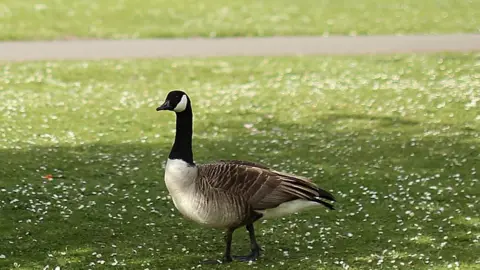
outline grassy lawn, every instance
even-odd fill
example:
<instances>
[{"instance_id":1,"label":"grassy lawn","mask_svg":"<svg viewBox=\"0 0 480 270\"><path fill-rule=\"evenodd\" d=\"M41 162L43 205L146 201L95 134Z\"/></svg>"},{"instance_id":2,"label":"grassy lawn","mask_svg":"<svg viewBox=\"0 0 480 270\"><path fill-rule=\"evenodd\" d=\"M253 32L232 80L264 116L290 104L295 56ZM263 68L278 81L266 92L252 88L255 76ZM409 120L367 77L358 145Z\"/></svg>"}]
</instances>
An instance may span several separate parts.
<instances>
[{"instance_id":1,"label":"grassy lawn","mask_svg":"<svg viewBox=\"0 0 480 270\"><path fill-rule=\"evenodd\" d=\"M424 56L265 58L230 58L127 61L67 62L5 64L1 69L0 90L0 268L38 269L59 266L63 269L192 269L203 258L220 258L224 245L221 231L202 228L182 218L169 198L163 180L163 168L174 136L174 114L154 111L170 89L185 88L193 100L195 119L194 152L198 163L224 158L235 158L261 162L286 171L312 177L320 186L333 191L339 201L336 212L318 209L276 220L268 220L257 225L258 239L265 250L262 258L252 265L236 263L214 269L452 269L480 269L480 186L479 182L480 144L480 83L477 54L447 54ZM234 235L233 254L248 253L248 236L242 229Z\"/></svg>"},{"instance_id":2,"label":"grassy lawn","mask_svg":"<svg viewBox=\"0 0 480 270\"><path fill-rule=\"evenodd\" d=\"M149 0L136 1L132 0L45 0L41 1L27 0L0 0L0 40L51 39L94 38L137 38L201 36L213 37L230 36L312 35L351 35L419 33L437 33L480 32L480 1L476 0L406 0L402 1L390 0L340 0L322 0L313 2L308 0L259 0L229 1L211 0L201 1L191 0L183 1Z\"/></svg>"}]
</instances>

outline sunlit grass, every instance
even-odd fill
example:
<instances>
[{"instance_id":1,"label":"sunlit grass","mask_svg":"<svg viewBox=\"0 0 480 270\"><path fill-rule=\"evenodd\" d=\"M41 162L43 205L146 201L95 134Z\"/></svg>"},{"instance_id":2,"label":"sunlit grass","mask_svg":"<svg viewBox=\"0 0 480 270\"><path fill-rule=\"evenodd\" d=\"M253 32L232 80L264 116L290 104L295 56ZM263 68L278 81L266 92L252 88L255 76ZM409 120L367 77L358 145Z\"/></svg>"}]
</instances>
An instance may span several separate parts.
<instances>
[{"instance_id":1,"label":"sunlit grass","mask_svg":"<svg viewBox=\"0 0 480 270\"><path fill-rule=\"evenodd\" d=\"M205 1L127 0L123 1L107 0L46 0L42 1L24 0L0 0L0 40L54 39L99 38L142 38L198 36L211 37L234 36L310 35L360 35L383 34L480 32L480 1L474 0L457 1L453 0L406 0L402 1L388 0L377 1L373 0L322 0L318 1L262 0L230 1L209 0Z\"/></svg>"},{"instance_id":2,"label":"sunlit grass","mask_svg":"<svg viewBox=\"0 0 480 270\"><path fill-rule=\"evenodd\" d=\"M478 54L445 54L426 56L240 58L28 63L2 65L0 79L0 238L0 268L34 269L59 266L63 269L113 268L132 269L192 269L203 258L219 258L224 247L220 231L201 228L179 216L167 194L163 180L163 169L174 134L174 114L154 111L169 90L182 88L192 97L195 117L194 153L197 162L234 158L261 162L281 170L311 177L322 187L332 191L338 199L337 210L330 212L320 209L257 224L258 240L265 250L261 259L252 265L235 263L218 269L399 269L477 269L480 261L479 188L480 138ZM233 254L248 253L248 239L243 229L234 235Z\"/></svg>"}]
</instances>

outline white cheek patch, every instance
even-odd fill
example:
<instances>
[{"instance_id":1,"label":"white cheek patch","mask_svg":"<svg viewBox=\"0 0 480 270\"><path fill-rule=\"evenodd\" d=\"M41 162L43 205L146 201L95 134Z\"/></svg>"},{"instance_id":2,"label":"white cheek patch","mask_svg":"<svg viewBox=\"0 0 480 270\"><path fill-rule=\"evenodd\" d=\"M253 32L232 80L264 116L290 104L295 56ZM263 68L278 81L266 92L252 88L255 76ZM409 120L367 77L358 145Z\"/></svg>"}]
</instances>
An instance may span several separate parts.
<instances>
[{"instance_id":1,"label":"white cheek patch","mask_svg":"<svg viewBox=\"0 0 480 270\"><path fill-rule=\"evenodd\" d=\"M185 96L187 95L183 95L180 101L177 105L173 110L176 112L182 112L186 109L188 101L187 97Z\"/></svg>"}]
</instances>

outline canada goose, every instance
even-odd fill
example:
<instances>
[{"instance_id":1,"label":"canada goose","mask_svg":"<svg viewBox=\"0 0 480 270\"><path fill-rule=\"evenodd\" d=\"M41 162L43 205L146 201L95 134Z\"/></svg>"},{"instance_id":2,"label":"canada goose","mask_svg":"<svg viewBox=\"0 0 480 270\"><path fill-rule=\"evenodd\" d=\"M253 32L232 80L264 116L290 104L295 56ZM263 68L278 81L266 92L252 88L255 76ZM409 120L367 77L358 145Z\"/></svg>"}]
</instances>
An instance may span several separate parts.
<instances>
[{"instance_id":1,"label":"canada goose","mask_svg":"<svg viewBox=\"0 0 480 270\"><path fill-rule=\"evenodd\" d=\"M226 229L225 240L226 246L223 258L217 262L232 262L231 250L232 234L237 228L245 226L249 233L251 245L251 253L247 256L238 256L233 258L243 261L255 260L260 254L260 248L256 241L253 223L263 217L275 217L297 212L306 208L322 205L333 210L332 204L324 200L335 201L333 195L326 191L319 188L308 179L273 170L263 165L247 161L229 160L223 160L213 163L201 165L196 165L193 160L192 143L192 120L193 116L190 98L183 91L175 90L168 94L164 103L156 111L167 110L174 111L176 115L176 131L175 140L167 161L165 171L165 183L175 206L183 216L207 227Z\"/></svg>"}]
</instances>

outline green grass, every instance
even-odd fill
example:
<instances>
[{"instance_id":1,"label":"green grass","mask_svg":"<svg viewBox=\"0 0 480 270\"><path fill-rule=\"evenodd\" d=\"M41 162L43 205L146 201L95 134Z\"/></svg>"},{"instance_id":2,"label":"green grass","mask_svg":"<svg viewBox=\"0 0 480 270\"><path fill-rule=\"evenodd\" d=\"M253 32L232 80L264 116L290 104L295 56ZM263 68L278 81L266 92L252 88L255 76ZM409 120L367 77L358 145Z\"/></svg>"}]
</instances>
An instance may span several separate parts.
<instances>
[{"instance_id":1,"label":"green grass","mask_svg":"<svg viewBox=\"0 0 480 270\"><path fill-rule=\"evenodd\" d=\"M136 38L202 36L210 37L233 36L311 35L362 35L379 34L480 32L480 1L476 0L407 0L403 1L389 0L322 0L313 2L308 0L261 0L227 1L214 0L200 1L193 0L183 1L151 0L136 1L132 0L117 1L113 0L46 0L42 1L24 0L0 0L0 40L51 39L96 38Z\"/></svg>"},{"instance_id":2,"label":"green grass","mask_svg":"<svg viewBox=\"0 0 480 270\"><path fill-rule=\"evenodd\" d=\"M6 64L1 68L0 83L0 268L41 269L47 265L64 269L192 269L203 258L220 258L224 247L221 231L203 228L182 218L174 208L163 183L163 169L174 135L174 114L154 111L170 89L186 89L193 101L195 120L194 153L198 163L219 159L234 158L262 162L278 169L311 177L322 187L333 192L338 199L337 210L329 212L323 208L257 224L258 240L265 250L261 259L252 265L237 262L217 269L457 269L480 269L480 188L479 184L480 142L480 87L479 54L445 54L424 56L187 59L130 61L64 62ZM248 253L247 233L242 229L234 234L233 254ZM51 181L41 178L53 174Z\"/></svg>"}]
</instances>

